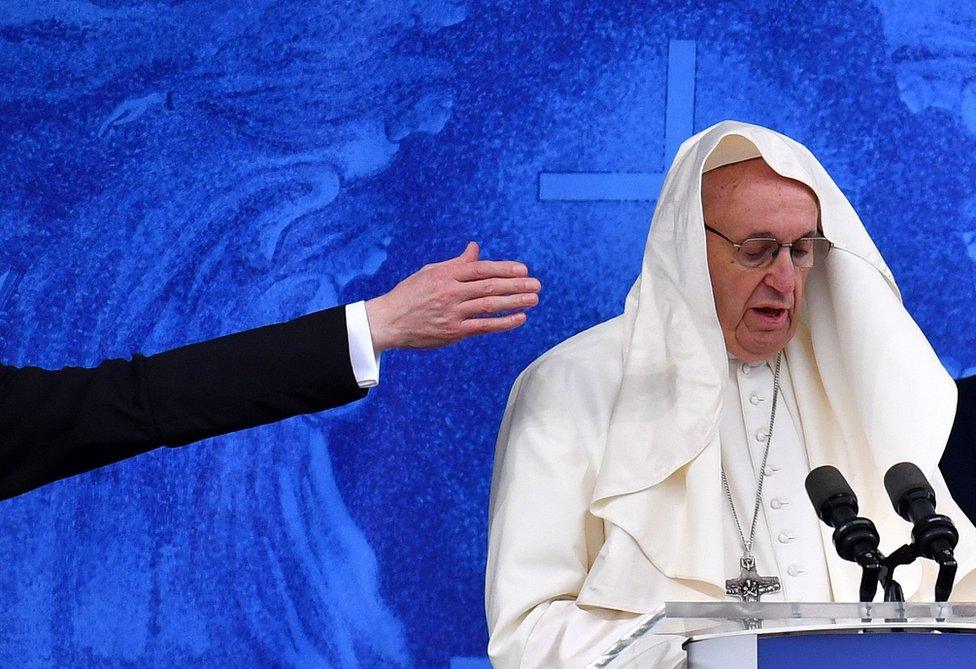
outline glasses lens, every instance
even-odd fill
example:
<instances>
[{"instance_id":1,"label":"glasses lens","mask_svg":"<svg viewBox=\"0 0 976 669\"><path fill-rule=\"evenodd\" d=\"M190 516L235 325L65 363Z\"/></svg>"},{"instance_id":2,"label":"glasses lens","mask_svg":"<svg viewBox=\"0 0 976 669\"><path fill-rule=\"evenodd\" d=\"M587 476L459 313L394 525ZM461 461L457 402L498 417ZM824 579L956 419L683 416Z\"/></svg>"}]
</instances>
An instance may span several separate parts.
<instances>
[{"instance_id":1,"label":"glasses lens","mask_svg":"<svg viewBox=\"0 0 976 669\"><path fill-rule=\"evenodd\" d=\"M736 257L738 262L745 267L761 267L769 264L779 248L779 244L776 240L768 239L748 239L741 244Z\"/></svg>"},{"instance_id":2,"label":"glasses lens","mask_svg":"<svg viewBox=\"0 0 976 669\"><path fill-rule=\"evenodd\" d=\"M803 238L796 241L791 248L791 254L795 266L801 268L807 268L814 267L817 263L822 263L830 248L830 244L826 239L818 238Z\"/></svg>"},{"instance_id":3,"label":"glasses lens","mask_svg":"<svg viewBox=\"0 0 976 669\"><path fill-rule=\"evenodd\" d=\"M815 264L822 264L832 247L830 241L822 238L813 240L813 253L815 260Z\"/></svg>"},{"instance_id":4,"label":"glasses lens","mask_svg":"<svg viewBox=\"0 0 976 669\"><path fill-rule=\"evenodd\" d=\"M808 268L813 266L815 261L814 240L809 238L802 238L795 241L790 248L791 256L795 267Z\"/></svg>"}]
</instances>

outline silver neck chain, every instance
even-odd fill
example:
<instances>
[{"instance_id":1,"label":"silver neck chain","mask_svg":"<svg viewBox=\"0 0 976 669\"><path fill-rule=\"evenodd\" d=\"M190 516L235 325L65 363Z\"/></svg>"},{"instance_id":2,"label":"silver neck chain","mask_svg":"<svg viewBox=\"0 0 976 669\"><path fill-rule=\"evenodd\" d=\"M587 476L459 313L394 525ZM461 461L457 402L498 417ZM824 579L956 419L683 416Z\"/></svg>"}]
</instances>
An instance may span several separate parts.
<instances>
[{"instance_id":1,"label":"silver neck chain","mask_svg":"<svg viewBox=\"0 0 976 669\"><path fill-rule=\"evenodd\" d=\"M774 380L772 404L771 412L764 451L757 479L757 490L751 526L748 541L745 536L736 510L723 464L721 471L722 484L731 509L732 514L746 556L752 556L752 548L756 530L759 513L762 502L762 494L766 468L771 442L776 412L780 383L780 372L782 356L782 351L777 356L774 372Z\"/></svg>"}]
</instances>

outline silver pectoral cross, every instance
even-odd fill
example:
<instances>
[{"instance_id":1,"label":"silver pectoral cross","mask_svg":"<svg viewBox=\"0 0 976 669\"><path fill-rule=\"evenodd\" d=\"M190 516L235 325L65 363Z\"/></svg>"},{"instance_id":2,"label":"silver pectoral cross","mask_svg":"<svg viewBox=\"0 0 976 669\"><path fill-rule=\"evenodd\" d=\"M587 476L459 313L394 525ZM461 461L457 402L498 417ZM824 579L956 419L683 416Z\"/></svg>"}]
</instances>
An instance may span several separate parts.
<instances>
[{"instance_id":1,"label":"silver pectoral cross","mask_svg":"<svg viewBox=\"0 0 976 669\"><path fill-rule=\"evenodd\" d=\"M755 558L749 554L740 558L740 574L738 578L726 580L726 594L737 597L744 601L760 601L761 596L779 591L781 587L781 583L778 577L771 577L761 576L756 572Z\"/></svg>"},{"instance_id":2,"label":"silver pectoral cross","mask_svg":"<svg viewBox=\"0 0 976 669\"><path fill-rule=\"evenodd\" d=\"M778 577L760 576L756 570L755 559L752 555L746 555L740 558L740 577L726 580L726 594L737 597L744 601L760 601L762 596L781 590L781 583ZM743 623L747 629L757 629L761 627L761 621L757 619L744 619Z\"/></svg>"}]
</instances>

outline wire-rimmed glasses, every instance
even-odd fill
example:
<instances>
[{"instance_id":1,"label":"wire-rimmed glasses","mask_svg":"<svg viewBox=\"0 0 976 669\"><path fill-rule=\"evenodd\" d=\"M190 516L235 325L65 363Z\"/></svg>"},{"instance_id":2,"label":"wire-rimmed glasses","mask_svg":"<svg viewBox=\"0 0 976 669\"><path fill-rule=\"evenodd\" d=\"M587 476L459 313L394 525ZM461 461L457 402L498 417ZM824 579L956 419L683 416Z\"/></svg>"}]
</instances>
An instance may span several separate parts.
<instances>
[{"instance_id":1,"label":"wire-rimmed glasses","mask_svg":"<svg viewBox=\"0 0 976 669\"><path fill-rule=\"evenodd\" d=\"M760 269L769 266L776 258L782 248L788 248L793 263L796 268L811 268L823 261L833 245L827 238L821 236L813 237L802 237L786 244L774 238L751 238L738 242L733 241L717 230L705 224L705 229L726 241L736 249L735 260L744 267Z\"/></svg>"}]
</instances>

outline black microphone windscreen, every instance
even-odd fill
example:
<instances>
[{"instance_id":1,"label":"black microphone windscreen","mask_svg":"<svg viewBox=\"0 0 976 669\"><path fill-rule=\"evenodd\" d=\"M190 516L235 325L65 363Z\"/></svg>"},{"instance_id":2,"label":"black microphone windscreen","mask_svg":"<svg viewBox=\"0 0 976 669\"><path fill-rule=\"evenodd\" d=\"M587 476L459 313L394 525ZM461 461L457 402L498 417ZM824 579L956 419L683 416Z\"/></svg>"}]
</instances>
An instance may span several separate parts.
<instances>
[{"instance_id":1,"label":"black microphone windscreen","mask_svg":"<svg viewBox=\"0 0 976 669\"><path fill-rule=\"evenodd\" d=\"M913 490L922 489L935 495L930 485L920 468L909 462L902 462L891 467L884 476L884 486L894 507L898 509L902 497L907 493Z\"/></svg>"},{"instance_id":2,"label":"black microphone windscreen","mask_svg":"<svg viewBox=\"0 0 976 669\"><path fill-rule=\"evenodd\" d=\"M816 468L809 473L805 481L805 486L809 497L814 507L819 514L822 506L828 499L839 493L850 495L856 501L856 496L853 490L839 470L831 465L825 465Z\"/></svg>"}]
</instances>

